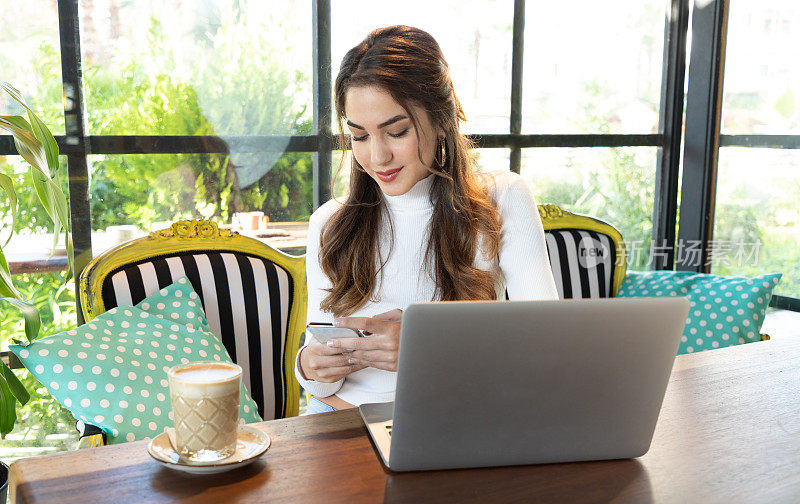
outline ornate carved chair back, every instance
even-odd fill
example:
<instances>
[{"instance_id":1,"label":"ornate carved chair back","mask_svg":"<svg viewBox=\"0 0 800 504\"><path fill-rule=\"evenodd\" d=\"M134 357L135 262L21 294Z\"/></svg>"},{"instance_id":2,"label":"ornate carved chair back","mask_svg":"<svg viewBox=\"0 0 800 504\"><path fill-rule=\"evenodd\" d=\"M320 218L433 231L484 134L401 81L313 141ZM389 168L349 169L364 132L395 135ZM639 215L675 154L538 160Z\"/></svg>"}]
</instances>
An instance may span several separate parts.
<instances>
[{"instance_id":1,"label":"ornate carved chair back","mask_svg":"<svg viewBox=\"0 0 800 504\"><path fill-rule=\"evenodd\" d=\"M557 289L561 299L578 298L614 297L623 281L627 267L625 245L619 231L606 222L587 216L568 212L555 205L547 204L538 206L544 229L547 247Z\"/></svg>"}]
</instances>

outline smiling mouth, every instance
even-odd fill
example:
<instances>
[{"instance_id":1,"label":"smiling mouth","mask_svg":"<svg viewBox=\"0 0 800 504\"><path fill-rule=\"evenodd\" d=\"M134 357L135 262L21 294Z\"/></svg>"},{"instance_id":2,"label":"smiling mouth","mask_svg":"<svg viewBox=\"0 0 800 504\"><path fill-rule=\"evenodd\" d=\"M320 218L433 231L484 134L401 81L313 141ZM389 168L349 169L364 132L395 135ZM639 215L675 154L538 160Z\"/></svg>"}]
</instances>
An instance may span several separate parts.
<instances>
[{"instance_id":1,"label":"smiling mouth","mask_svg":"<svg viewBox=\"0 0 800 504\"><path fill-rule=\"evenodd\" d=\"M403 167L398 168L384 171L374 171L375 175L383 182L390 182L394 180L399 174Z\"/></svg>"}]
</instances>

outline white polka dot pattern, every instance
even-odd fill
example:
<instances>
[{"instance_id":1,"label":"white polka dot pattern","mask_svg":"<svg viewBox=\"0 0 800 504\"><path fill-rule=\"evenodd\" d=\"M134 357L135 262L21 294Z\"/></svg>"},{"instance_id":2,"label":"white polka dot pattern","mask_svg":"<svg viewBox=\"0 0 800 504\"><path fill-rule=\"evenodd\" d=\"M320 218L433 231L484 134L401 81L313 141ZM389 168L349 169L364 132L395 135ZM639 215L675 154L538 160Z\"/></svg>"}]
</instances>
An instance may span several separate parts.
<instances>
[{"instance_id":1,"label":"white polka dot pattern","mask_svg":"<svg viewBox=\"0 0 800 504\"><path fill-rule=\"evenodd\" d=\"M28 346L12 345L11 349L40 382L46 384L54 397L72 412L78 420L98 426L106 433L109 443L140 440L171 425L173 420L163 413L171 410L166 370L177 363L203 360L232 361L220 343L211 350L199 340L220 342L208 327L200 305L189 306L187 301L194 292L189 282L183 278L147 298L137 307L126 306L112 309L79 328L38 340ZM239 417L248 423L260 421L255 403L242 386ZM171 341L170 336L175 336L184 342L174 353L167 348L166 341ZM137 357L140 346L149 348L147 356ZM131 326L139 329L135 338L129 333ZM141 306L150 306L152 311L144 311ZM185 326L191 319L194 323L192 328ZM113 344L103 344L103 336ZM154 307L164 306L161 311Z\"/></svg>"},{"instance_id":2,"label":"white polka dot pattern","mask_svg":"<svg viewBox=\"0 0 800 504\"><path fill-rule=\"evenodd\" d=\"M655 297L686 296L690 302L690 308L678 354L690 353L756 341L760 340L760 330L773 290L781 278L782 274L765 274L753 278L731 277L675 271L662 271L644 272L630 271L627 275L618 293L618 297Z\"/></svg>"}]
</instances>

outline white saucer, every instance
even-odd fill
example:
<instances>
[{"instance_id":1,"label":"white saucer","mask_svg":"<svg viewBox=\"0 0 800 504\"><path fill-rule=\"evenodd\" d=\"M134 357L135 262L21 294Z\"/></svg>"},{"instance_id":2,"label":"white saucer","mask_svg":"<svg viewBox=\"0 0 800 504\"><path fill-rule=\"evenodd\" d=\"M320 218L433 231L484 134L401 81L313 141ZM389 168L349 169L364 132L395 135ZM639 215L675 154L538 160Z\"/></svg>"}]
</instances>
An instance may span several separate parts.
<instances>
[{"instance_id":1,"label":"white saucer","mask_svg":"<svg viewBox=\"0 0 800 504\"><path fill-rule=\"evenodd\" d=\"M238 429L236 450L230 457L211 463L189 463L180 457L171 444L166 431L152 439L148 446L148 452L152 458L166 467L177 470L195 474L210 474L224 472L244 466L254 461L260 456L267 451L271 443L270 437L261 430L241 424Z\"/></svg>"}]
</instances>

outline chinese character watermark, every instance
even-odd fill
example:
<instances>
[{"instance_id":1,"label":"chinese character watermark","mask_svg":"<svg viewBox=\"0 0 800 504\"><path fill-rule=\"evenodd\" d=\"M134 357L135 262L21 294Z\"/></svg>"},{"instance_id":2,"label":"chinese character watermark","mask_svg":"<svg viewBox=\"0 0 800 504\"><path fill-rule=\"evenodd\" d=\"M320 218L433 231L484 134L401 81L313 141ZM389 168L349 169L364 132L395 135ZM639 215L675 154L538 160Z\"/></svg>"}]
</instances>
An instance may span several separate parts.
<instances>
[{"instance_id":1,"label":"chinese character watermark","mask_svg":"<svg viewBox=\"0 0 800 504\"><path fill-rule=\"evenodd\" d=\"M762 241L728 240L712 240L705 249L701 240L678 240L674 249L676 263L689 267L712 266L723 266L735 268L741 268L757 265ZM643 240L634 240L625 242L623 251L622 246L618 246L616 252L616 265L620 267L623 256L627 258L627 264L640 266L646 269L650 268L656 259L660 259L665 263L672 249L667 242L660 243L647 243ZM581 262L584 267L596 266L599 260ZM600 256L599 262L604 262Z\"/></svg>"}]
</instances>

